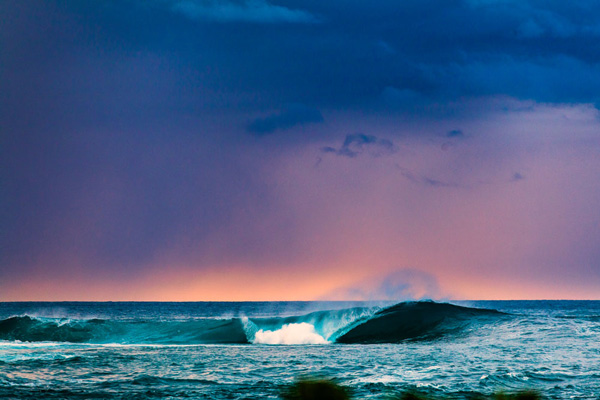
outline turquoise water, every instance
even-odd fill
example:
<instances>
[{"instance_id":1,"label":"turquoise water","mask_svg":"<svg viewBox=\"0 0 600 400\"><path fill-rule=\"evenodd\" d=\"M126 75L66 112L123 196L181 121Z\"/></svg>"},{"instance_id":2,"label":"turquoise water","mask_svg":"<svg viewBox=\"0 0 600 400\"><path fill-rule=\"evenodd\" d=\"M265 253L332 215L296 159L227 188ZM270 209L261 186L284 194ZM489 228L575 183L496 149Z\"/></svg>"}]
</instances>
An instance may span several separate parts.
<instances>
[{"instance_id":1,"label":"turquoise water","mask_svg":"<svg viewBox=\"0 0 600 400\"><path fill-rule=\"evenodd\" d=\"M429 302L393 304L388 303L290 302L236 303L0 303L0 398L30 399L47 398L98 398L177 399L192 398L237 399L278 398L281 390L300 376L326 376L345 386L358 398L382 399L404 390L417 388L423 392L454 398L469 398L479 394L535 388L548 398L600 398L600 301L473 301L453 303L467 308Z\"/></svg>"}]
</instances>

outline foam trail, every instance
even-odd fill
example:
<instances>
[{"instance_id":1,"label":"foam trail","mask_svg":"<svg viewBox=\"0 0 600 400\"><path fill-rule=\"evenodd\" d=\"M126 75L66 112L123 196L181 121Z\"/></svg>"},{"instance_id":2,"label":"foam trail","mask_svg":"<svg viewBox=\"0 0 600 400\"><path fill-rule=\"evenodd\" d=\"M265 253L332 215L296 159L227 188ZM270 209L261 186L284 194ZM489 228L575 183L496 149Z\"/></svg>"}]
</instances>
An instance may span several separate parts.
<instances>
[{"instance_id":1,"label":"foam trail","mask_svg":"<svg viewBox=\"0 0 600 400\"><path fill-rule=\"evenodd\" d=\"M316 332L314 326L308 323L303 322L301 323L296 323L286 324L280 329L272 331L266 330L260 330L255 333L253 343L258 344L282 344L286 345L303 344L327 344L329 342Z\"/></svg>"}]
</instances>

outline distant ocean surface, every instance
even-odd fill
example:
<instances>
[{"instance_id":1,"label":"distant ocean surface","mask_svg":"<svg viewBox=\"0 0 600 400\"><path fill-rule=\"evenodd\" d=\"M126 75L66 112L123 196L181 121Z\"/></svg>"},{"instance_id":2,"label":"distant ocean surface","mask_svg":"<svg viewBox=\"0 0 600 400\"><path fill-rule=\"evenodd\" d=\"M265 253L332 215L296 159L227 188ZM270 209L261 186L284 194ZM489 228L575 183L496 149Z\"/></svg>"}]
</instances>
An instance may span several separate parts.
<instances>
[{"instance_id":1,"label":"distant ocean surface","mask_svg":"<svg viewBox=\"0 0 600 400\"><path fill-rule=\"evenodd\" d=\"M300 377L326 377L347 388L355 399L384 399L409 389L446 398L471 398L492 393L534 389L547 398L566 399L600 399L600 301L459 301L451 304L428 302L386 303L358 302L128 303L67 302L47 303L0 303L0 398L27 399L205 399L277 399L282 391Z\"/></svg>"}]
</instances>

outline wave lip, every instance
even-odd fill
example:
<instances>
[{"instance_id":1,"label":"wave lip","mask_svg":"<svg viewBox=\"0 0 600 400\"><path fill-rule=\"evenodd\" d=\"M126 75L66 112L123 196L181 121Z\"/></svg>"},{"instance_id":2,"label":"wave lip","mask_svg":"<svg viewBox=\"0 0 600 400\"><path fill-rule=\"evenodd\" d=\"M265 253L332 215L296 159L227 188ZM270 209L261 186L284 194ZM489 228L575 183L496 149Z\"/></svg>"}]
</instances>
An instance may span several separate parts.
<instances>
[{"instance_id":1,"label":"wave lip","mask_svg":"<svg viewBox=\"0 0 600 400\"><path fill-rule=\"evenodd\" d=\"M495 310L471 308L444 303L436 303L432 301L422 301L418 302L406 302L395 305L375 313L373 317L353 328L336 339L337 343L396 343L408 340L423 340L439 338L447 332L459 330L466 324L479 317L490 317L503 315L503 313Z\"/></svg>"}]
</instances>

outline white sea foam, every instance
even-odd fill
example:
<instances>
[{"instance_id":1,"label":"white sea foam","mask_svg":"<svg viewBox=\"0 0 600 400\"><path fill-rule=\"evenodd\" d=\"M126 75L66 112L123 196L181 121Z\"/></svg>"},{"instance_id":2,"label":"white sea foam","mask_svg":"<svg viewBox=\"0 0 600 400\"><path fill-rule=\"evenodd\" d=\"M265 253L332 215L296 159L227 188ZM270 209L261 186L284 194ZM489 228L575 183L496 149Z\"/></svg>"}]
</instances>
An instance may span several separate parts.
<instances>
[{"instance_id":1,"label":"white sea foam","mask_svg":"<svg viewBox=\"0 0 600 400\"><path fill-rule=\"evenodd\" d=\"M253 342L257 344L282 344L286 345L299 344L327 344L329 342L316 332L314 326L308 323L302 322L304 323L294 323L283 325L282 328L274 331L264 330L259 330L255 333Z\"/></svg>"}]
</instances>

